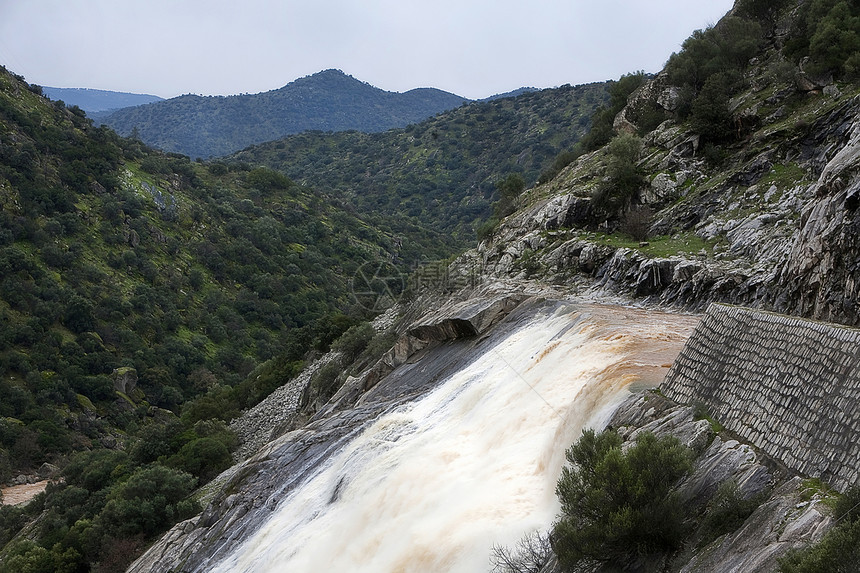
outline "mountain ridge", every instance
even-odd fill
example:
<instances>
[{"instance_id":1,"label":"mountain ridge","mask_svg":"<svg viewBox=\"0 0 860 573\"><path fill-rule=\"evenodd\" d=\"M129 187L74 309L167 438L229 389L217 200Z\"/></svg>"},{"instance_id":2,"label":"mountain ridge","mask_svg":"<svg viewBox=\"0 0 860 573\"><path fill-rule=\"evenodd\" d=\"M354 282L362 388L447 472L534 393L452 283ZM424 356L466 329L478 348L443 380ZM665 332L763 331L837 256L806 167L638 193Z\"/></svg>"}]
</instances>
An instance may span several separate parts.
<instances>
[{"instance_id":1,"label":"mountain ridge","mask_svg":"<svg viewBox=\"0 0 860 573\"><path fill-rule=\"evenodd\" d=\"M251 146L223 159L270 167L304 184L334 190L366 215L397 213L420 220L465 241L472 241L477 228L492 214L492 202L498 198L497 183L510 175L521 177L528 186L537 181L543 172L550 170L555 159L574 146L588 129L590 116L608 100L607 89L613 81L540 90L463 105L408 126L370 134L354 131L334 133L311 131Z\"/></svg>"},{"instance_id":2,"label":"mountain ridge","mask_svg":"<svg viewBox=\"0 0 860 573\"><path fill-rule=\"evenodd\" d=\"M188 94L167 100L99 115L94 118L125 136L133 135L150 145L167 151L183 153L193 158L221 156L254 144L277 139L286 135L310 130L379 132L390 128L408 125L467 102L465 98L434 88L418 88L401 93L388 92L352 77L339 70L329 69L295 80L280 88L258 94L222 96L203 96Z\"/></svg>"}]
</instances>

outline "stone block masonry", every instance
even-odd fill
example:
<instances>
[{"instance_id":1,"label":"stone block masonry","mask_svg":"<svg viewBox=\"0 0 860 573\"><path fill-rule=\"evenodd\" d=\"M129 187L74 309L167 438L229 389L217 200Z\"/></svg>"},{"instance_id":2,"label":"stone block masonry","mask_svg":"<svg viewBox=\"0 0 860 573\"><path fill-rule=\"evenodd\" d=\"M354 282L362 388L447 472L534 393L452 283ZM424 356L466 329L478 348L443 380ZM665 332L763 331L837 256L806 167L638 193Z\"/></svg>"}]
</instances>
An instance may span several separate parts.
<instances>
[{"instance_id":1,"label":"stone block masonry","mask_svg":"<svg viewBox=\"0 0 860 573\"><path fill-rule=\"evenodd\" d=\"M667 374L660 388L667 397L684 404L701 402L725 428L758 447L762 452L802 475L816 477L841 490L860 482L860 330L788 316L720 304L711 304Z\"/></svg>"}]
</instances>

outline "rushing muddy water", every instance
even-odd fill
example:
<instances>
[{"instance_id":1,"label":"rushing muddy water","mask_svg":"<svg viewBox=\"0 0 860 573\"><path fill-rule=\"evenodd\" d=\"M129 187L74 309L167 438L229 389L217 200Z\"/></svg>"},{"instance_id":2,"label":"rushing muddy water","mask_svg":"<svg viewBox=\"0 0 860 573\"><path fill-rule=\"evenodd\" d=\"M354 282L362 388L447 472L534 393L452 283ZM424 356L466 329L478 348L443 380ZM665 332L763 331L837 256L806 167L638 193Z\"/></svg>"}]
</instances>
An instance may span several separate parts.
<instances>
[{"instance_id":1,"label":"rushing muddy water","mask_svg":"<svg viewBox=\"0 0 860 573\"><path fill-rule=\"evenodd\" d=\"M284 498L267 522L219 565L219 572L304 572L333 571L368 572L487 571L493 544L512 544L528 531L548 528L559 510L554 491L567 446L577 438L584 427L600 427L631 385L654 385L660 381L698 319L692 317L611 306L559 305L547 308L514 327L506 335L476 344L474 358L420 399L381 416L327 461L312 478Z\"/></svg>"},{"instance_id":2,"label":"rushing muddy water","mask_svg":"<svg viewBox=\"0 0 860 573\"><path fill-rule=\"evenodd\" d=\"M30 502L36 495L46 490L48 482L46 479L32 484L26 484L0 488L0 494L3 494L0 498L0 504L7 505L18 505Z\"/></svg>"}]
</instances>

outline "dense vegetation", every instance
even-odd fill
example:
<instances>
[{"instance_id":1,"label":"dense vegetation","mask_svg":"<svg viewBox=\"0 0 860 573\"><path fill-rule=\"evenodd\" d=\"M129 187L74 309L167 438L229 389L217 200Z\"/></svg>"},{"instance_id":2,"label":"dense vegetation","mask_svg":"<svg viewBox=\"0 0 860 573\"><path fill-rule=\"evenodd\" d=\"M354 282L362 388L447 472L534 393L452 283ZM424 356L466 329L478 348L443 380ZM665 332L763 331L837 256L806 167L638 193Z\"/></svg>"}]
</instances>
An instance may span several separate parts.
<instances>
[{"instance_id":1,"label":"dense vegetation","mask_svg":"<svg viewBox=\"0 0 860 573\"><path fill-rule=\"evenodd\" d=\"M148 144L166 151L179 152L194 158L206 158L228 154L253 144L308 130L339 131L352 129L368 132L377 132L419 121L438 113L458 106L465 102L464 98L435 89L423 88L401 93L387 92L364 83L337 70L328 70L294 81L279 89L257 94L206 97L189 94L154 104L123 109L97 118L123 135L135 135Z\"/></svg>"},{"instance_id":2,"label":"dense vegetation","mask_svg":"<svg viewBox=\"0 0 860 573\"><path fill-rule=\"evenodd\" d=\"M4 544L36 514L42 515L27 540L6 546L4 566L11 571L115 571L145 543L173 523L197 510L187 494L229 465L236 439L224 424L293 376L313 353L326 350L339 335L372 315L348 294L351 276L365 262L392 261L406 271L412 261L450 256L452 240L442 235L407 225L409 237L374 227L340 206L340 200L297 185L279 172L243 164L194 163L184 156L156 152L105 127L94 127L80 109L44 100L41 91L2 69L0 73L0 406L0 483L19 473L34 473L45 461L58 467L65 479L25 509L0 508L0 540Z\"/></svg>"},{"instance_id":3,"label":"dense vegetation","mask_svg":"<svg viewBox=\"0 0 860 573\"><path fill-rule=\"evenodd\" d=\"M723 143L742 138L753 125L744 125L743 118L734 117L729 103L732 97L749 88L748 70L761 62L753 62L752 57L769 52L771 81L778 83L795 80L795 71L800 71L815 81L828 77L850 81L860 78L860 6L846 0L809 0L795 5L787 0L768 2L761 0L743 0L738 3L735 15L725 17L716 26L697 31L685 41L680 52L672 55L666 67L670 82L681 89L681 101L677 112L680 119L689 119L691 127L710 142ZM790 31L785 41L777 40L774 35L777 23L789 17Z\"/></svg>"},{"instance_id":4,"label":"dense vegetation","mask_svg":"<svg viewBox=\"0 0 860 573\"><path fill-rule=\"evenodd\" d=\"M534 184L542 172L550 168L556 155L573 147L588 128L590 115L607 100L606 83L573 87L569 86L463 106L420 123L378 134L353 132L335 133L310 132L255 146L234 155L234 159L267 166L283 172L296 181L336 192L359 212L375 221L394 215L400 220L419 222L450 233L466 244L472 244L478 226L491 215L493 202L499 197L496 184L511 174L518 174L528 186Z\"/></svg>"},{"instance_id":5,"label":"dense vegetation","mask_svg":"<svg viewBox=\"0 0 860 573\"><path fill-rule=\"evenodd\" d=\"M600 432L588 430L566 452L568 465L563 468L556 490L561 506L561 513L549 533L537 531L528 534L514 547L495 547L492 555L493 571L500 573L540 573L555 555L563 571L669 570L672 559L690 549L704 547L722 535L736 531L767 496L767 492L747 498L743 496L736 481L722 481L707 503L695 505L682 503L676 488L693 469L695 453L669 434L659 437L644 431L627 444L613 428Z\"/></svg>"},{"instance_id":6,"label":"dense vegetation","mask_svg":"<svg viewBox=\"0 0 860 573\"><path fill-rule=\"evenodd\" d=\"M609 86L610 101L593 114L590 128L577 145L558 156L553 166L542 174L542 183L558 175L562 169L584 154L593 151L602 176L590 186L592 202L586 227L596 229L599 225L641 241L647 237L651 211L640 204L640 193L647 183L638 164L647 151L643 138L664 120L698 136L697 153L707 161L710 168L720 169L733 150L743 147L769 114L788 114L806 104L807 94L833 82L854 83L860 76L860 9L853 3L836 0L781 1L740 0L735 10L715 25L693 33L668 60L664 72L654 81L659 88L636 91L649 80L641 72L625 75ZM616 121L623 108L623 122ZM679 197L666 197L671 202Z\"/></svg>"}]
</instances>

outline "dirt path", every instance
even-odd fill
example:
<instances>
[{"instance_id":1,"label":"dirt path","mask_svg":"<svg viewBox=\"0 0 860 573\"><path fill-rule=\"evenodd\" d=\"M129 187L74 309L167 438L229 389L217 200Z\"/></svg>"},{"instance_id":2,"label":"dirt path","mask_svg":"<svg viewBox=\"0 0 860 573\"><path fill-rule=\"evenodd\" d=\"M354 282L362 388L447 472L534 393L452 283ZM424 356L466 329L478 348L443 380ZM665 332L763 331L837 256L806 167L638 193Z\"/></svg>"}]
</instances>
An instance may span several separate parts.
<instances>
[{"instance_id":1,"label":"dirt path","mask_svg":"<svg viewBox=\"0 0 860 573\"><path fill-rule=\"evenodd\" d=\"M31 484L27 484L9 487L0 488L2 492L2 501L0 501L3 505L19 505L28 502L39 493L44 492L49 480L44 480Z\"/></svg>"}]
</instances>

